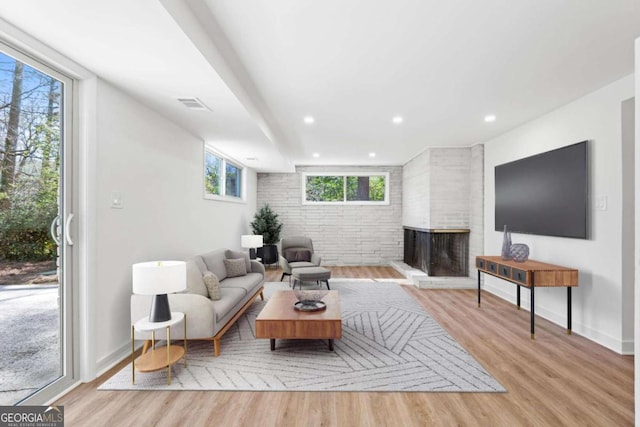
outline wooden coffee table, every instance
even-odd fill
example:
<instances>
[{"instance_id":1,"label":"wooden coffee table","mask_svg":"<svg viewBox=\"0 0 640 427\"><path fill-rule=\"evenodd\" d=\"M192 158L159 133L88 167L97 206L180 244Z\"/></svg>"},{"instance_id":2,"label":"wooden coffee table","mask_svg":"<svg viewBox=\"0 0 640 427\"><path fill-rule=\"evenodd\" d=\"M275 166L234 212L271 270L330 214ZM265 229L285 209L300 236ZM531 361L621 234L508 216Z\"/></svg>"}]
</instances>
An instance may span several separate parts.
<instances>
[{"instance_id":1,"label":"wooden coffee table","mask_svg":"<svg viewBox=\"0 0 640 427\"><path fill-rule=\"evenodd\" d=\"M293 291L287 290L277 291L268 301L266 305L256 319L255 324L255 332L256 338L270 338L271 351L275 350L275 339L328 339L330 351L333 351L333 339L341 339L341 315L338 291L329 291L323 300L326 304L326 309L322 311L312 312L297 311L293 305L297 300Z\"/></svg>"}]
</instances>

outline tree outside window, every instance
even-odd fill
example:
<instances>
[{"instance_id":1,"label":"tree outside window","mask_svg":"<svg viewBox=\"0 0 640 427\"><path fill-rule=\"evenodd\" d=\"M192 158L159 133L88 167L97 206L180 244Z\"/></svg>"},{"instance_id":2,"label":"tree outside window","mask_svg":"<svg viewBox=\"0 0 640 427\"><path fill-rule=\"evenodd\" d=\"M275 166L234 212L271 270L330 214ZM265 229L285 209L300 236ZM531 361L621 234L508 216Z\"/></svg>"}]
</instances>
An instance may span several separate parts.
<instances>
[{"instance_id":1,"label":"tree outside window","mask_svg":"<svg viewBox=\"0 0 640 427\"><path fill-rule=\"evenodd\" d=\"M216 156L209 152L206 152L205 179L206 193L213 195L222 195L221 190L221 179L222 159Z\"/></svg>"},{"instance_id":2,"label":"tree outside window","mask_svg":"<svg viewBox=\"0 0 640 427\"><path fill-rule=\"evenodd\" d=\"M340 176L306 176L306 200L314 202L340 202L344 201L344 177Z\"/></svg>"},{"instance_id":3,"label":"tree outside window","mask_svg":"<svg viewBox=\"0 0 640 427\"><path fill-rule=\"evenodd\" d=\"M346 174L303 174L303 182L304 186L303 203L367 204L388 204L387 191L388 173L364 174Z\"/></svg>"},{"instance_id":4,"label":"tree outside window","mask_svg":"<svg viewBox=\"0 0 640 427\"><path fill-rule=\"evenodd\" d=\"M205 148L205 161L204 170L205 192L205 198L214 199L231 199L242 200L243 194L242 184L243 176L243 168L229 161L223 157L209 150L209 148Z\"/></svg>"},{"instance_id":5,"label":"tree outside window","mask_svg":"<svg viewBox=\"0 0 640 427\"><path fill-rule=\"evenodd\" d=\"M61 105L62 83L54 78L34 68L0 52L0 259L27 260L54 259L56 255L56 245L49 234L50 224L58 212L58 194L61 134Z\"/></svg>"},{"instance_id":6,"label":"tree outside window","mask_svg":"<svg viewBox=\"0 0 640 427\"><path fill-rule=\"evenodd\" d=\"M347 176L347 201L370 201L383 202L385 199L385 176Z\"/></svg>"}]
</instances>

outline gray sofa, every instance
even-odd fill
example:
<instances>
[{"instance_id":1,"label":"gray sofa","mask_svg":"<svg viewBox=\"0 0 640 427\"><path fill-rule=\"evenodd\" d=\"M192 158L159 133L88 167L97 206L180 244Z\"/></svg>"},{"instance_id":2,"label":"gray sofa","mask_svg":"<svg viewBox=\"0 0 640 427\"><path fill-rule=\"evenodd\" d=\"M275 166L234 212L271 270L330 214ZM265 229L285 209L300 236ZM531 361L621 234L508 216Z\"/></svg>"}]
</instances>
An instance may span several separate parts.
<instances>
[{"instance_id":1,"label":"gray sofa","mask_svg":"<svg viewBox=\"0 0 640 427\"><path fill-rule=\"evenodd\" d=\"M220 339L250 305L258 295L263 299L264 267L258 262L249 259L248 255L242 252L220 249L187 260L187 290L181 293L168 294L171 311L186 313L187 319L187 340L212 340L214 344L214 352L217 357L220 352ZM131 320L134 322L148 315L151 304L151 296L132 294L131 299ZM220 284L221 300L210 300L208 290L203 279L203 274L210 270L218 277ZM248 274L236 277L228 277L224 259L237 259L244 258ZM184 333L183 324L171 328L171 339L183 339ZM136 338L150 340L151 333L136 332ZM164 330L157 330L155 339L166 339Z\"/></svg>"}]
</instances>

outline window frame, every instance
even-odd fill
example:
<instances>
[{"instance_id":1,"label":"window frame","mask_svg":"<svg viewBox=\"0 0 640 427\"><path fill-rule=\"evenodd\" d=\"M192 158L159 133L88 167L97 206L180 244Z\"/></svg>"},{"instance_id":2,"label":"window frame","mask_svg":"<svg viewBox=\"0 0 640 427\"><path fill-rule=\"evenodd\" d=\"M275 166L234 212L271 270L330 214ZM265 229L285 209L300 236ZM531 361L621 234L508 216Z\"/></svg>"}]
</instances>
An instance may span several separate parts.
<instances>
[{"instance_id":1,"label":"window frame","mask_svg":"<svg viewBox=\"0 0 640 427\"><path fill-rule=\"evenodd\" d=\"M302 205L336 205L340 206L349 205L390 205L389 186L390 172L366 171L368 172L301 172ZM329 176L342 177L344 189L343 194L343 200L330 202L328 201L311 201L306 199L306 181L308 176ZM382 201L369 201L347 200L347 177L361 177L366 176L370 177L377 176L384 176L385 182L385 199Z\"/></svg>"},{"instance_id":2,"label":"window frame","mask_svg":"<svg viewBox=\"0 0 640 427\"><path fill-rule=\"evenodd\" d=\"M246 166L235 160L227 156L223 155L218 151L205 143L203 151L203 162L202 179L203 195L204 199L236 203L246 203ZM221 160L221 169L219 186L220 190L220 195L212 194L207 192L206 178L207 162L207 155L211 155ZM240 175L240 196L231 195L227 195L226 190L226 170L227 164L239 169Z\"/></svg>"}]
</instances>

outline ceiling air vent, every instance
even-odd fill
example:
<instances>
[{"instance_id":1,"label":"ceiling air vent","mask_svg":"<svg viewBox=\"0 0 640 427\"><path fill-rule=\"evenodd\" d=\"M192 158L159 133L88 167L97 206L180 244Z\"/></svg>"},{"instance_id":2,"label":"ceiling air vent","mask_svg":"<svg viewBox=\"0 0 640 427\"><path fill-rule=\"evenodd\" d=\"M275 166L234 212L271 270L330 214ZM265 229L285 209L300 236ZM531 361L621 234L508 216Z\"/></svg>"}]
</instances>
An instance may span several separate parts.
<instances>
[{"instance_id":1,"label":"ceiling air vent","mask_svg":"<svg viewBox=\"0 0 640 427\"><path fill-rule=\"evenodd\" d=\"M180 102L188 108L192 110L205 111L212 111L203 103L198 98L192 97L194 98L178 98L179 103Z\"/></svg>"}]
</instances>

